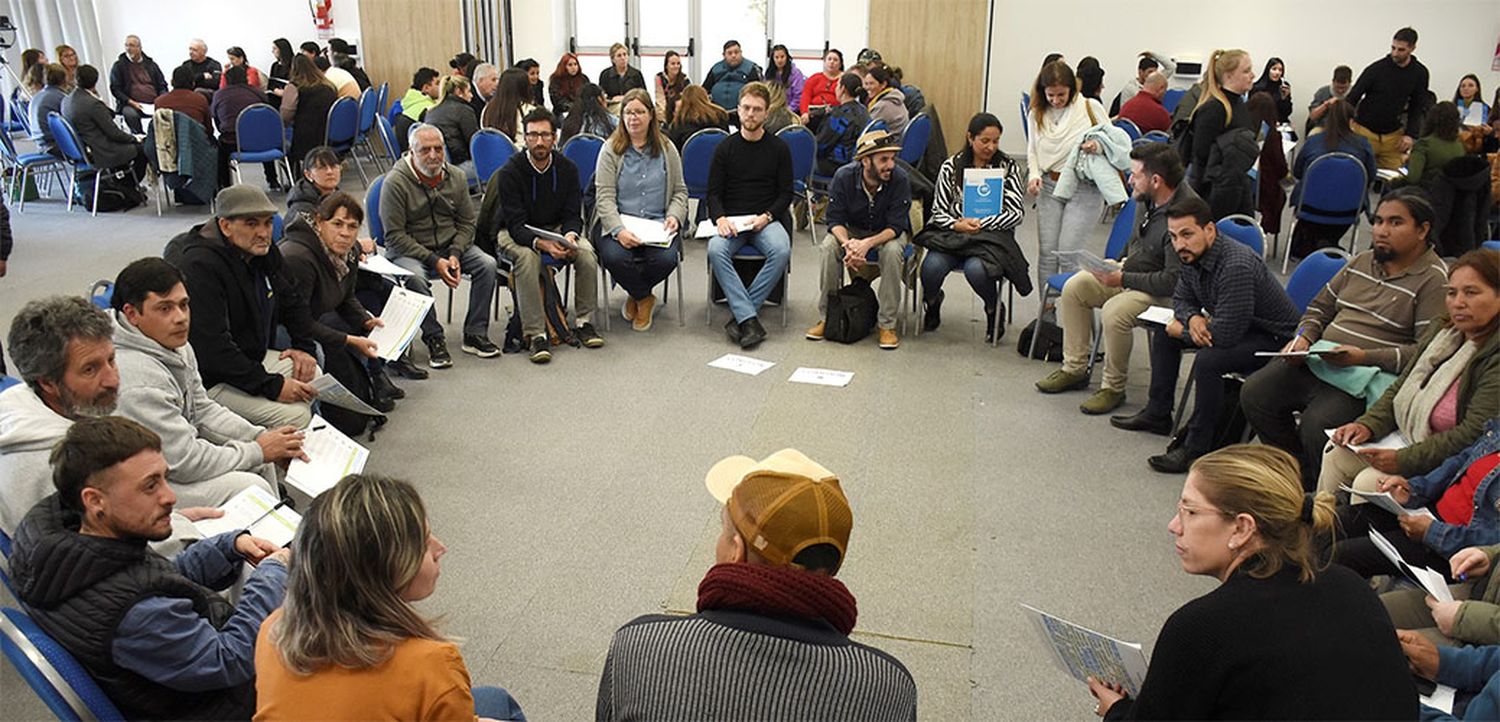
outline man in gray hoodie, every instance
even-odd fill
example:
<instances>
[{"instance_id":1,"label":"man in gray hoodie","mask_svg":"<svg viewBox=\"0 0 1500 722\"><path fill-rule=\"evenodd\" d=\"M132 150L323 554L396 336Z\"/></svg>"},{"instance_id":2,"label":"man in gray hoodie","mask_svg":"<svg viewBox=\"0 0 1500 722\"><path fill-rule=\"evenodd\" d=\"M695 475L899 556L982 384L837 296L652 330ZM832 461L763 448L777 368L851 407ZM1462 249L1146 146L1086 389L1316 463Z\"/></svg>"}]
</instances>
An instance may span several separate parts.
<instances>
[{"instance_id":1,"label":"man in gray hoodie","mask_svg":"<svg viewBox=\"0 0 1500 722\"><path fill-rule=\"evenodd\" d=\"M76 420L113 414L119 389L111 324L107 314L80 297L52 296L27 303L12 321L7 342L17 375L25 382L0 392L0 529L12 535L25 515L40 501L55 492L49 454ZM185 539L202 538L190 521L222 515L214 510L184 507L173 513L173 537L152 547L168 558L181 549Z\"/></svg>"},{"instance_id":2,"label":"man in gray hoodie","mask_svg":"<svg viewBox=\"0 0 1500 722\"><path fill-rule=\"evenodd\" d=\"M119 379L118 414L141 423L161 436L163 455L169 467L168 479L183 505L221 505L246 488L256 485L275 495L278 480L274 465L302 457L302 432L290 426L267 430L248 421L208 397L188 337L190 325L189 297L179 270L160 258L143 258L128 265L117 277L112 298Z\"/></svg>"}]
</instances>

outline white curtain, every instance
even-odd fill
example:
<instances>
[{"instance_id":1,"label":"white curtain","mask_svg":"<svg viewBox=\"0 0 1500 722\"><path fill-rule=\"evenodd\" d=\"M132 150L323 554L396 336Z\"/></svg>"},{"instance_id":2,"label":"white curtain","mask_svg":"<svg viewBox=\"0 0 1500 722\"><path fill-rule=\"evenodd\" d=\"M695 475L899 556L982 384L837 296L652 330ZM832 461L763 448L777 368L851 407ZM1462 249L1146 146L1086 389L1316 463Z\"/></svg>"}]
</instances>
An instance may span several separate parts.
<instances>
[{"instance_id":1,"label":"white curtain","mask_svg":"<svg viewBox=\"0 0 1500 722\"><path fill-rule=\"evenodd\" d=\"M4 53L18 74L21 51L28 48L42 49L50 61L56 62L55 46L66 43L76 50L81 62L100 68L101 76L106 76L113 56L107 55L100 41L95 0L0 0L0 15L8 16L12 24L18 28L15 46ZM108 2L121 2L126 0L104 0ZM108 97L101 85L100 92ZM7 73L6 84L11 81Z\"/></svg>"}]
</instances>

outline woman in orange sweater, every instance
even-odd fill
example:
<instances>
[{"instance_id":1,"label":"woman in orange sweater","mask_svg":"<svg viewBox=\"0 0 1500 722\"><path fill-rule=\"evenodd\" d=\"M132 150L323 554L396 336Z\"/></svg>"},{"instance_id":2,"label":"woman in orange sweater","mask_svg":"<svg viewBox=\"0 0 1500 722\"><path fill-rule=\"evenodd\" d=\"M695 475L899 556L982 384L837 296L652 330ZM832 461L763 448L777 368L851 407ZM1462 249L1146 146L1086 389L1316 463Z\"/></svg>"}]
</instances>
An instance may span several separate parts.
<instances>
[{"instance_id":1,"label":"woman in orange sweater","mask_svg":"<svg viewBox=\"0 0 1500 722\"><path fill-rule=\"evenodd\" d=\"M525 719L520 708L503 688L473 686L459 650L411 605L433 593L440 573L438 561L447 548L431 533L422 501L410 483L371 475L350 475L313 501L292 544L293 555L284 604L263 623L256 645L257 720L428 720Z\"/></svg>"}]
</instances>

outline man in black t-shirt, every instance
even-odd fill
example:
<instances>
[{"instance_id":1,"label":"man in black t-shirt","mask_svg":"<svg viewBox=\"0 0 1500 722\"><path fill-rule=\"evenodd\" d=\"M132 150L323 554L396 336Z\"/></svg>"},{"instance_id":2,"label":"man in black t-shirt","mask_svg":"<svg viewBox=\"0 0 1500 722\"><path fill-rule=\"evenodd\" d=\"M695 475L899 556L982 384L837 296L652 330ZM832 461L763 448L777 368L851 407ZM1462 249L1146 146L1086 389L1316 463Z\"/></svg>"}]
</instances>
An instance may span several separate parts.
<instances>
[{"instance_id":1,"label":"man in black t-shirt","mask_svg":"<svg viewBox=\"0 0 1500 722\"><path fill-rule=\"evenodd\" d=\"M705 204L717 230L708 245L709 263L734 316L725 326L729 339L746 350L765 340L766 333L758 318L758 311L781 280L790 260L789 209L792 193L792 158L787 144L763 128L771 93L766 85L759 81L746 84L739 94L738 109L741 131L719 143L712 159ZM733 258L748 244L767 259L747 289L734 266Z\"/></svg>"}]
</instances>

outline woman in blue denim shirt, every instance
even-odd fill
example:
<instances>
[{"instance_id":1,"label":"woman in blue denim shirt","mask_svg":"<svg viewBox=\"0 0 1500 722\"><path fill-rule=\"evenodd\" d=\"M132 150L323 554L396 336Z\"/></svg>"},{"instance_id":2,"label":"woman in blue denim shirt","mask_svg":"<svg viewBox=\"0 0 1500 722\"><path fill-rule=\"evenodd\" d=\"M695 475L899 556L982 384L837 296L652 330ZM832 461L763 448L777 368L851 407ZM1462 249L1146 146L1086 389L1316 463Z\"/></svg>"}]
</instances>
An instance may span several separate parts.
<instances>
[{"instance_id":1,"label":"woman in blue denim shirt","mask_svg":"<svg viewBox=\"0 0 1500 722\"><path fill-rule=\"evenodd\" d=\"M1500 423L1500 418L1490 418L1479 439L1428 473L1408 479L1395 475L1385 477L1378 488L1409 509L1424 509L1432 515L1406 515L1398 518L1370 504L1342 507L1338 513L1347 538L1336 545L1333 560L1367 576L1392 572L1394 568L1365 534L1366 527L1382 532L1410 564L1428 566L1450 577L1449 558L1463 548L1500 543L1500 483Z\"/></svg>"}]
</instances>

